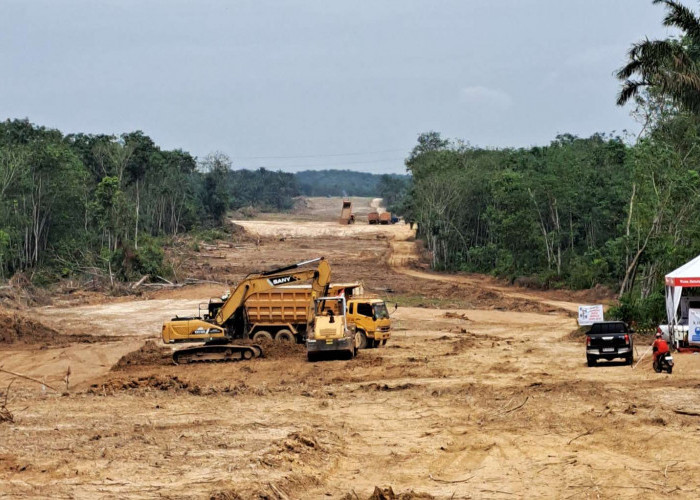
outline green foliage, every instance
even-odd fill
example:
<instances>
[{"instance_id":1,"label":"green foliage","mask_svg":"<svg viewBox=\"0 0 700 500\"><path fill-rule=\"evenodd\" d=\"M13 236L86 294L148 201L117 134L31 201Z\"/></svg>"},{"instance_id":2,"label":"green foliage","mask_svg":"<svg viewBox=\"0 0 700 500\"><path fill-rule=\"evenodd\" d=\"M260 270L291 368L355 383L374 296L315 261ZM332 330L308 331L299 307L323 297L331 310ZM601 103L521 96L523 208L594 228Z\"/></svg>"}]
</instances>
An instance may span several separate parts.
<instances>
[{"instance_id":1,"label":"green foliage","mask_svg":"<svg viewBox=\"0 0 700 500\"><path fill-rule=\"evenodd\" d=\"M662 24L680 31L680 37L657 40L646 39L633 45L628 54L628 63L618 71L617 76L623 83L618 99L618 105L623 105L634 98L640 98L644 90L659 99L668 99L676 106L696 114L700 111L700 17L689 8L674 0L654 0L654 2L663 4L667 12Z\"/></svg>"},{"instance_id":2,"label":"green foliage","mask_svg":"<svg viewBox=\"0 0 700 500\"><path fill-rule=\"evenodd\" d=\"M632 324L636 324L638 328L645 329L653 328L666 322L665 296L663 288L657 288L653 293L646 297L640 297L635 294L625 294L620 297L619 304L610 308L606 314L607 318L611 320L620 320Z\"/></svg>"}]
</instances>

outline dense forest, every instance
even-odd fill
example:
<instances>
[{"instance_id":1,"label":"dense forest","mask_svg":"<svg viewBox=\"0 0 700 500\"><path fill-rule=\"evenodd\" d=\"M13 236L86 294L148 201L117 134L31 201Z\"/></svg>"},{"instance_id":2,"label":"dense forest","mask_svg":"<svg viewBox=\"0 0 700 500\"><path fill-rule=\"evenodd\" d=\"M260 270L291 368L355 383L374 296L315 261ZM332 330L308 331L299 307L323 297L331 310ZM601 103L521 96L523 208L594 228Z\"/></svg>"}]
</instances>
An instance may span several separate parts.
<instances>
[{"instance_id":1,"label":"dense forest","mask_svg":"<svg viewBox=\"0 0 700 500\"><path fill-rule=\"evenodd\" d=\"M26 120L8 120L0 124L0 276L8 277L19 271L32 270L35 280L49 280L86 271L104 270L111 279L128 279L141 274L168 274L163 261L162 239L193 229L220 226L227 210L248 206L277 210L290 208L299 190L294 175L262 169L255 171L233 171L229 158L218 152L198 161L188 153L180 150L167 151L160 148L147 136L138 131L119 136L76 134L64 135L58 131L35 125Z\"/></svg>"},{"instance_id":2,"label":"dense forest","mask_svg":"<svg viewBox=\"0 0 700 500\"><path fill-rule=\"evenodd\" d=\"M418 223L419 233L431 253L434 268L486 272L508 277L531 276L537 285L587 288L603 282L620 292L622 316L652 323L664 317L663 275L700 252L700 89L700 18L676 2L662 2L668 11L664 24L680 29L684 36L665 40L645 40L631 47L628 63L617 73L622 83L618 104L632 103L644 127L639 137L627 141L621 137L598 134L585 138L562 134L547 146L524 149L482 149L447 140L435 132L423 133L405 165L413 177L405 213Z\"/></svg>"},{"instance_id":3,"label":"dense forest","mask_svg":"<svg viewBox=\"0 0 700 500\"><path fill-rule=\"evenodd\" d=\"M347 170L306 170L295 174L301 194L307 196L361 196L372 197L379 196L383 188L387 188L385 182L392 180L402 183L406 182L409 176L393 174L377 174Z\"/></svg>"}]
</instances>

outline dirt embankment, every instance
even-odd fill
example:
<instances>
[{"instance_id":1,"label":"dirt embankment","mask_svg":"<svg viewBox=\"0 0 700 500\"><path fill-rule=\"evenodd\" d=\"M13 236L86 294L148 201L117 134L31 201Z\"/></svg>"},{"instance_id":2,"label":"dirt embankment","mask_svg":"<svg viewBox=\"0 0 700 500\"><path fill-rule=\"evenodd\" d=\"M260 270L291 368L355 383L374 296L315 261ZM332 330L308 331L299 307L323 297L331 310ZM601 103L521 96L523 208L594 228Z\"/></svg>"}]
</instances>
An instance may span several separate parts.
<instances>
[{"instance_id":1,"label":"dirt embankment","mask_svg":"<svg viewBox=\"0 0 700 500\"><path fill-rule=\"evenodd\" d=\"M106 336L97 337L89 335L66 335L40 322L25 316L19 313L0 312L0 344L29 344L47 346L58 346L67 345L73 343L90 343L114 340L114 337Z\"/></svg>"}]
</instances>

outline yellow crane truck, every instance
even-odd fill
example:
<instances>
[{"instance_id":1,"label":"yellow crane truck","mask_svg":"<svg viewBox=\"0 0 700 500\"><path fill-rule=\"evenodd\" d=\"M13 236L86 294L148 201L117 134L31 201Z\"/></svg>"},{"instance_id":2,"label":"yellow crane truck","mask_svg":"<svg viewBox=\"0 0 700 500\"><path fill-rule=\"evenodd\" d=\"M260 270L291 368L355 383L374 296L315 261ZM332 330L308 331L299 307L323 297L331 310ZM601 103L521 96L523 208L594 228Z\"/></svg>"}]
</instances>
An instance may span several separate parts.
<instances>
[{"instance_id":1,"label":"yellow crane truck","mask_svg":"<svg viewBox=\"0 0 700 500\"><path fill-rule=\"evenodd\" d=\"M250 334L250 324L247 318L245 303L252 295L299 281L313 280L311 287L311 300L307 302L306 318L312 318L315 298L326 295L330 281L330 265L322 257L265 272L250 275L240 282L234 291L223 301L209 301L206 313L193 317L176 317L162 326L162 338L164 343L191 342L199 342L205 345L181 349L173 352L173 360L176 364L180 363L214 361L232 361L262 356L262 349L256 345L243 345L232 342L238 338L248 338ZM318 263L316 268L299 269L314 263Z\"/></svg>"}]
</instances>

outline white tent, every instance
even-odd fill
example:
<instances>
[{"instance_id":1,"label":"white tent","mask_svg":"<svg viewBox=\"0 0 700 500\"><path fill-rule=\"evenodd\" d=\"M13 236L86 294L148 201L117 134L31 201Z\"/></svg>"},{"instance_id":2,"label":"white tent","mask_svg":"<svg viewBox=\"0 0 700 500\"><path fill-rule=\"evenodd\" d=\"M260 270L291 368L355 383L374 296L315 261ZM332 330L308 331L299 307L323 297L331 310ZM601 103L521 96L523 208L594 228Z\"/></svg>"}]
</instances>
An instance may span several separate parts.
<instances>
[{"instance_id":1,"label":"white tent","mask_svg":"<svg viewBox=\"0 0 700 500\"><path fill-rule=\"evenodd\" d=\"M665 276L666 294L666 305L668 324L673 325L678 324L678 311L683 287L700 287L700 255Z\"/></svg>"}]
</instances>

